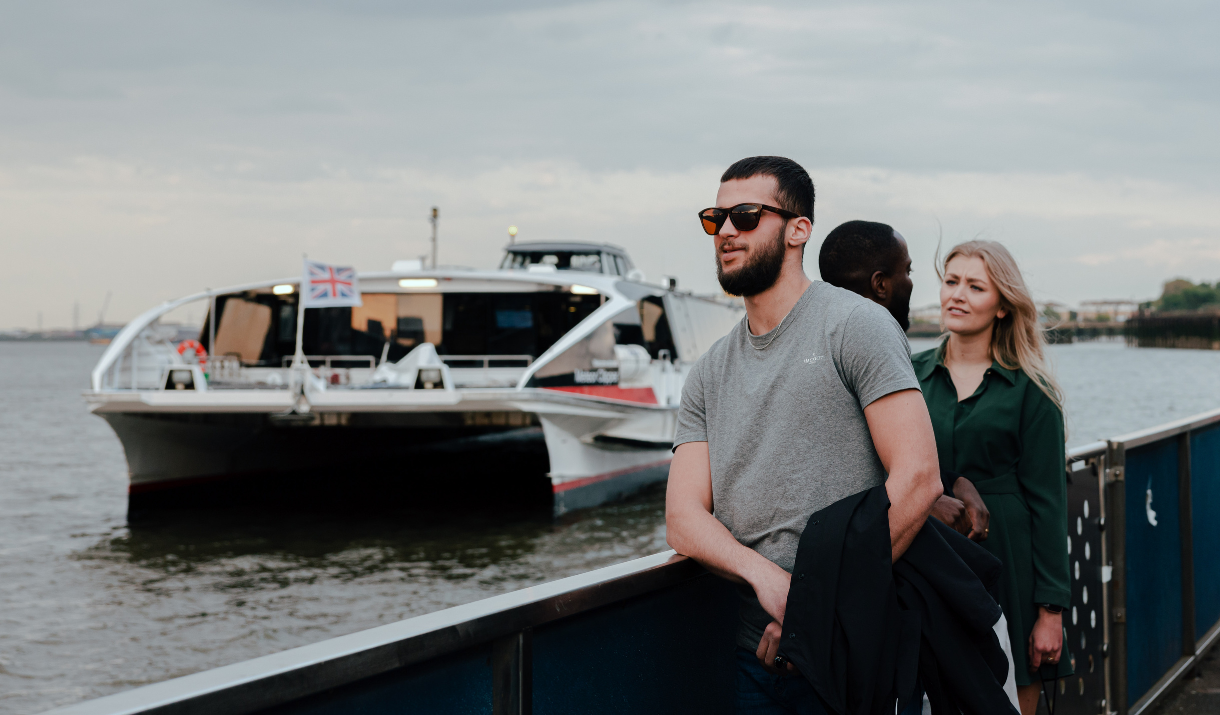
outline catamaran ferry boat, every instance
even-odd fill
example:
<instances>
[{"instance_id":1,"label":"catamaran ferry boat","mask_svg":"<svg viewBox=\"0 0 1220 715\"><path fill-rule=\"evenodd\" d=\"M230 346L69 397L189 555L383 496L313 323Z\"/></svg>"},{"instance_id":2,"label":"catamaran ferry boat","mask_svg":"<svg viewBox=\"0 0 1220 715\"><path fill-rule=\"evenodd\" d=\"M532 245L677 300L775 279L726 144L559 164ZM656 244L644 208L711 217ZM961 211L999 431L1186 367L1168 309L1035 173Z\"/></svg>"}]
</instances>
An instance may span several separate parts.
<instances>
[{"instance_id":1,"label":"catamaran ferry boat","mask_svg":"<svg viewBox=\"0 0 1220 715\"><path fill-rule=\"evenodd\" d=\"M303 498L413 506L436 494L483 502L549 500L556 514L621 498L667 477L681 388L692 363L743 316L740 306L646 283L623 250L610 244L532 243L510 246L498 270L423 269L418 261L398 261L390 271L358 274L362 305L300 310L301 277L260 282L187 296L146 311L119 331L93 371L87 407L108 422L124 445L130 473L129 514L182 505L288 503ZM208 311L197 339L177 341L177 330L159 319L191 302L206 302Z\"/></svg>"}]
</instances>

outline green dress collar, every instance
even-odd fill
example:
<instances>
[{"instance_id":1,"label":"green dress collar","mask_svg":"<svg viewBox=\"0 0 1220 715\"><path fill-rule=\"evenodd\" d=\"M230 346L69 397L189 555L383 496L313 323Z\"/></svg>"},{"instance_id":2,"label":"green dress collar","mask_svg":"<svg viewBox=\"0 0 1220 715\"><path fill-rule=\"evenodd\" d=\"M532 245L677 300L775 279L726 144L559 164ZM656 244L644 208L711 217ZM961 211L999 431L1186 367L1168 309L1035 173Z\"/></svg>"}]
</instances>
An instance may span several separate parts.
<instances>
[{"instance_id":1,"label":"green dress collar","mask_svg":"<svg viewBox=\"0 0 1220 715\"><path fill-rule=\"evenodd\" d=\"M935 350L935 360L927 360L917 367L916 371L918 379L922 382L928 379L938 367L947 371L944 361L947 343L943 342ZM1015 385L1017 381L1017 371L1005 367L993 359L990 371L1006 379L1010 385Z\"/></svg>"}]
</instances>

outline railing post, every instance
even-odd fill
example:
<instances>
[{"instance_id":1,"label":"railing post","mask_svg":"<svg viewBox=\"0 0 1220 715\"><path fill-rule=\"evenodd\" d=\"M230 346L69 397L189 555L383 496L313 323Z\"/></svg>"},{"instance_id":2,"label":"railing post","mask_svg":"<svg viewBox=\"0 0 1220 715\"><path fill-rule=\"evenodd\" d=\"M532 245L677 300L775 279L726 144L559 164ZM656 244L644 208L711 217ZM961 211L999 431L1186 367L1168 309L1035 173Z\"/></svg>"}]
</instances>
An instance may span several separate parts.
<instances>
[{"instance_id":1,"label":"railing post","mask_svg":"<svg viewBox=\"0 0 1220 715\"><path fill-rule=\"evenodd\" d=\"M1106 489L1107 553L1110 560L1111 572L1110 587L1108 595L1110 630L1109 655L1109 668L1113 711L1120 715L1127 715L1128 711L1126 618L1125 509L1125 448L1123 443L1108 441L1107 446L1105 480Z\"/></svg>"},{"instance_id":2,"label":"railing post","mask_svg":"<svg viewBox=\"0 0 1220 715\"><path fill-rule=\"evenodd\" d=\"M532 630L527 628L493 642L492 651L493 703L493 715L532 715Z\"/></svg>"},{"instance_id":3,"label":"railing post","mask_svg":"<svg viewBox=\"0 0 1220 715\"><path fill-rule=\"evenodd\" d=\"M1178 459L1179 515L1181 550L1182 646L1182 655L1193 657L1196 653L1195 623L1196 619L1193 562L1193 549L1191 445L1191 431L1187 430L1178 436Z\"/></svg>"}]
</instances>

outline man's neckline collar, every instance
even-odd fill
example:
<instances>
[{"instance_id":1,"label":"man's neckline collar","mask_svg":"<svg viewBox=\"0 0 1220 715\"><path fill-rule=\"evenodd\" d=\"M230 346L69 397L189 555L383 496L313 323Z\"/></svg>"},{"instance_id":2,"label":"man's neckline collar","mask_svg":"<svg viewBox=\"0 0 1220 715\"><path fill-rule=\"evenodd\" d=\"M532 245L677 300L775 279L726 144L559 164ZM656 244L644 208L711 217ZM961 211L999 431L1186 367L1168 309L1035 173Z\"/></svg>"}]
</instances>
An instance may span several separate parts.
<instances>
[{"instance_id":1,"label":"man's neckline collar","mask_svg":"<svg viewBox=\"0 0 1220 715\"><path fill-rule=\"evenodd\" d=\"M796 302L776 327L766 333L759 335L753 334L750 327L748 314L742 318L748 342L756 349L765 349L782 333L813 295L817 281L811 281Z\"/></svg>"}]
</instances>

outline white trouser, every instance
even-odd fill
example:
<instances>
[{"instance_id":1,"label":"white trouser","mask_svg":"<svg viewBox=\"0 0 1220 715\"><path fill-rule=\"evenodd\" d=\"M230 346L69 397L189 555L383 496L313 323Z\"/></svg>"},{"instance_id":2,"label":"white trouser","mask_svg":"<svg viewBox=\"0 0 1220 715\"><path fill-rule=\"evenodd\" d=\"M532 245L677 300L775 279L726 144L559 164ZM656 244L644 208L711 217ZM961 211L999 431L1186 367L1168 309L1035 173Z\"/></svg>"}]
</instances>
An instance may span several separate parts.
<instances>
[{"instance_id":1,"label":"white trouser","mask_svg":"<svg viewBox=\"0 0 1220 715\"><path fill-rule=\"evenodd\" d=\"M1000 644L1008 659L1008 674L1004 686L1004 690L1016 710L1020 712L1015 681L1015 666L1010 639L1005 616L1002 613L993 627Z\"/></svg>"}]
</instances>

